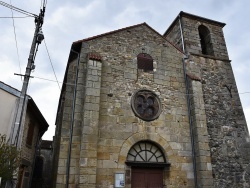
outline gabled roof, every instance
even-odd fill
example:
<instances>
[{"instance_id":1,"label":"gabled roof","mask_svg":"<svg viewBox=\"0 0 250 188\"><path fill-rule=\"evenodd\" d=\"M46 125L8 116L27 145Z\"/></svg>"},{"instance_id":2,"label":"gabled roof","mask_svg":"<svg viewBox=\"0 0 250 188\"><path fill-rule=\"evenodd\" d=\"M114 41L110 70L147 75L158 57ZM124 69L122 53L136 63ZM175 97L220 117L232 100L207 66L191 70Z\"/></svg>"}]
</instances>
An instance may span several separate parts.
<instances>
[{"instance_id":1,"label":"gabled roof","mask_svg":"<svg viewBox=\"0 0 250 188\"><path fill-rule=\"evenodd\" d=\"M73 42L73 44L75 44L91 40L105 36L117 33L118 32L134 28L139 27L143 25L147 25L148 26L145 22L140 24L139 24L123 28L108 32L98 35L87 38Z\"/></svg>"},{"instance_id":2,"label":"gabled roof","mask_svg":"<svg viewBox=\"0 0 250 188\"><path fill-rule=\"evenodd\" d=\"M73 42L72 47L76 47L83 42L85 42L95 39L106 36L117 33L122 31L131 29L142 26L145 26L154 32L160 37L163 39L175 48L182 53L183 53L183 51L174 45L170 42L154 29L148 25L148 24L144 22L144 23L139 24L127 27L112 31L98 35L87 38Z\"/></svg>"}]
</instances>

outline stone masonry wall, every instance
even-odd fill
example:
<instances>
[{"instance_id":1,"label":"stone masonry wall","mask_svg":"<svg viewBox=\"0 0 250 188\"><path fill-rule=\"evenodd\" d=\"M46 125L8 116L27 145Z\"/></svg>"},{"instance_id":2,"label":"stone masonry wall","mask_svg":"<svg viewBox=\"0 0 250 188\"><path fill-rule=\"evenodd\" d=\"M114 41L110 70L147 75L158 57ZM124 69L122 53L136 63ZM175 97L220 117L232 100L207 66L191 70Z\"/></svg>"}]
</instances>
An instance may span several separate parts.
<instances>
[{"instance_id":1,"label":"stone masonry wall","mask_svg":"<svg viewBox=\"0 0 250 188\"><path fill-rule=\"evenodd\" d=\"M77 58L71 61L68 66L67 73L65 81L66 82L65 89L62 94L61 106L57 123L55 138L55 152L54 163L57 164L54 168L54 187L65 187L66 179L66 173L68 153L69 144L70 128L70 124L72 115L73 101L73 97L75 77L77 68ZM81 122L74 120L73 140L72 149L71 165L75 163L79 164L79 156L74 149L81 143L79 141L81 133L79 130L81 130ZM75 168L73 173L71 173L71 178L68 182L73 183L78 182L79 173L75 174ZM79 153L80 148L76 151ZM80 68L84 66L80 65ZM79 86L83 86L80 83Z\"/></svg>"},{"instance_id":2,"label":"stone masonry wall","mask_svg":"<svg viewBox=\"0 0 250 188\"><path fill-rule=\"evenodd\" d=\"M52 161L52 157L53 153L52 148L50 149L41 148L40 152L40 156L43 157L43 182L44 180L43 184L44 184L48 187L52 187L52 168L53 164Z\"/></svg>"},{"instance_id":3,"label":"stone masonry wall","mask_svg":"<svg viewBox=\"0 0 250 188\"><path fill-rule=\"evenodd\" d=\"M35 151L35 147L39 130L39 126L37 122L34 119L33 121L31 120L35 118L33 117L32 117L31 113L27 110L23 132L22 138L21 151L21 157L30 162L30 165L32 165L33 160ZM32 146L28 146L26 143L28 131L30 122L32 122L34 123L34 132L32 140Z\"/></svg>"},{"instance_id":4,"label":"stone masonry wall","mask_svg":"<svg viewBox=\"0 0 250 188\"><path fill-rule=\"evenodd\" d=\"M191 126L192 128L194 141L193 141L195 149L196 164L197 180L197 186L199 187L208 188L208 187L212 188L213 186L212 168L211 163L211 156L209 144L209 137L207 127L205 108L205 105L203 97L202 84L199 80L194 80L190 78L188 78L189 88L189 93L188 97L190 101L190 108L192 123L191 121Z\"/></svg>"},{"instance_id":5,"label":"stone masonry wall","mask_svg":"<svg viewBox=\"0 0 250 188\"><path fill-rule=\"evenodd\" d=\"M211 41L213 46L214 56L218 58L227 59L228 59L228 55L225 41L223 32L221 26L210 24L204 21L197 21L197 20L184 17L182 17L182 23L184 40L185 48L188 54L189 53L202 54L200 42L200 40L198 28L201 24L202 25L206 26L209 30L211 35Z\"/></svg>"},{"instance_id":6,"label":"stone masonry wall","mask_svg":"<svg viewBox=\"0 0 250 188\"><path fill-rule=\"evenodd\" d=\"M130 168L125 165L125 163L128 151L132 145L141 140L150 140L159 143L163 148L168 161L171 165L170 169L166 169L164 173L164 184L168 187L193 187L193 171L190 136L188 118L185 93L185 87L182 68L182 54L152 30L145 26L141 26L132 29L124 30L115 34L104 36L100 38L88 41L90 51L97 52L102 56L102 77L101 86L99 123L98 134L97 164L96 185L99 187L113 187L114 183L114 172L122 172L126 173L126 187L130 187ZM150 122L146 122L136 117L131 108L131 95L138 90L143 88L154 91L159 97L162 103L162 112L159 118ZM154 60L154 67L155 71L147 73L138 72L136 58L138 54L143 52L148 53ZM94 145L88 145L88 147L94 147Z\"/></svg>"},{"instance_id":7,"label":"stone masonry wall","mask_svg":"<svg viewBox=\"0 0 250 188\"><path fill-rule=\"evenodd\" d=\"M183 48L182 39L180 25L179 20L177 20L173 26L173 27L169 32L166 36L165 34L166 39L169 41L177 47L182 50Z\"/></svg>"},{"instance_id":8,"label":"stone masonry wall","mask_svg":"<svg viewBox=\"0 0 250 188\"><path fill-rule=\"evenodd\" d=\"M177 21L171 32L166 37L178 47L174 47L161 36L145 24L121 30L97 37L84 40L81 47L79 73L77 79L77 91L75 101L76 106L74 113L73 136L70 163L70 172L69 181L70 187L107 188L114 188L114 173L125 173L125 188L131 187L131 173L133 169L125 164L129 149L139 141L147 140L157 143L162 150L171 166L165 169L163 176L164 186L172 188L179 187L194 187L194 177L188 108L186 98L186 88L182 60L184 56L178 49L182 49L180 30ZM193 123L194 143L196 154L196 167L199 187L250 187L250 173L249 156L250 150L249 135L228 55L221 25L217 25L213 22L209 23L205 18L202 22L185 16L181 18L186 52L190 55L185 64L188 72L192 74L189 80L191 118ZM71 117L72 113L72 105L77 59L69 60L66 76L66 83L62 96L62 105L56 132L56 161L59 166L55 168L56 188L65 187ZM135 115L131 107L131 98L135 92L141 89L152 90L160 99L162 106L162 111L159 117L152 121L143 121ZM214 57L202 55L198 28L202 23L209 29L213 45ZM137 69L137 57L138 53L148 53L153 59L154 71L145 72ZM102 57L102 61L93 61L88 58L88 53L96 53Z\"/></svg>"},{"instance_id":9,"label":"stone masonry wall","mask_svg":"<svg viewBox=\"0 0 250 188\"><path fill-rule=\"evenodd\" d=\"M202 54L200 39L198 28L201 24L202 25L206 26L209 30L211 35L211 40L215 57L224 59L228 59L228 54L225 41L223 32L221 26L209 23L206 21L198 21L198 20L185 17L181 17L181 22L183 33L185 49L186 53ZM180 27L179 21L178 19L173 27L165 37L180 49L182 49L182 43Z\"/></svg>"},{"instance_id":10,"label":"stone masonry wall","mask_svg":"<svg viewBox=\"0 0 250 188\"><path fill-rule=\"evenodd\" d=\"M80 151L80 163L79 161L80 168L79 172L80 172L79 184L81 188L82 187L91 188L91 187L96 188L96 173L98 156L97 152L98 134L99 112L100 106L99 107L100 100L101 78L101 71L102 65L100 61L88 60L87 65L86 79L85 94L83 117L81 144Z\"/></svg>"},{"instance_id":11,"label":"stone masonry wall","mask_svg":"<svg viewBox=\"0 0 250 188\"><path fill-rule=\"evenodd\" d=\"M249 184L249 179L246 178L247 164L242 151L248 152L247 148L243 148L249 142L249 136L237 88L235 82L231 66L229 61L224 61L206 58L195 56L191 56L187 65L188 69L201 78L203 95L205 105L207 129L209 136L209 145L211 153L211 159L214 182L214 187L243 187Z\"/></svg>"},{"instance_id":12,"label":"stone masonry wall","mask_svg":"<svg viewBox=\"0 0 250 188\"><path fill-rule=\"evenodd\" d=\"M25 114L25 122L24 124L20 151L21 149L21 163L25 165L26 166L20 167L20 171L23 170L25 171L23 172L29 172L29 177L26 177L26 180L28 180L24 182L28 183L31 179L32 171L32 167L34 159L35 149L38 135L39 131L39 125L32 113L28 108ZM32 145L30 146L26 144L27 137L28 133L29 125L32 121L34 128L34 130L32 140Z\"/></svg>"}]
</instances>

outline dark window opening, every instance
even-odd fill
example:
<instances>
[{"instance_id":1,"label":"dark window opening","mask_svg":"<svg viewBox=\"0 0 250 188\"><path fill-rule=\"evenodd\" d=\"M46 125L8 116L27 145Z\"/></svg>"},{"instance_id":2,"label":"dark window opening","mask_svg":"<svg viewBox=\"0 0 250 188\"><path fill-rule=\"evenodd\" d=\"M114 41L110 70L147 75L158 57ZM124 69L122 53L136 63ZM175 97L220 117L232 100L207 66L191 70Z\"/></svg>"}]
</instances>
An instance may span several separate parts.
<instances>
[{"instance_id":1,"label":"dark window opening","mask_svg":"<svg viewBox=\"0 0 250 188\"><path fill-rule=\"evenodd\" d=\"M39 156L37 156L35 162L35 167L33 177L38 179L43 177L43 166L44 162L43 157Z\"/></svg>"},{"instance_id":2,"label":"dark window opening","mask_svg":"<svg viewBox=\"0 0 250 188\"><path fill-rule=\"evenodd\" d=\"M200 39L201 46L202 52L202 54L207 55L211 55L213 56L214 54L213 47L211 39L211 35L210 32L206 26L202 25L201 24L198 28Z\"/></svg>"},{"instance_id":3,"label":"dark window opening","mask_svg":"<svg viewBox=\"0 0 250 188\"><path fill-rule=\"evenodd\" d=\"M140 53L139 55L138 53L137 60L137 68L139 69L143 69L144 72L153 71L153 60L151 56L145 53Z\"/></svg>"},{"instance_id":4,"label":"dark window opening","mask_svg":"<svg viewBox=\"0 0 250 188\"><path fill-rule=\"evenodd\" d=\"M27 135L26 143L27 145L32 146L32 143L34 131L34 124L31 122L30 121Z\"/></svg>"}]
</instances>

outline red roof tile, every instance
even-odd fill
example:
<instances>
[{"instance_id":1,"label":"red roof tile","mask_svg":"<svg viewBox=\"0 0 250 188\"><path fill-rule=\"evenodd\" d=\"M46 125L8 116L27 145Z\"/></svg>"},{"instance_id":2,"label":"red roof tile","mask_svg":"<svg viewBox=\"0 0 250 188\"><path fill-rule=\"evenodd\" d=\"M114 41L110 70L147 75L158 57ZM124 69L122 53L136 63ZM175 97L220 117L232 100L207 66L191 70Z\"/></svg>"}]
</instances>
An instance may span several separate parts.
<instances>
[{"instance_id":1,"label":"red roof tile","mask_svg":"<svg viewBox=\"0 0 250 188\"><path fill-rule=\"evenodd\" d=\"M102 61L102 58L99 54L92 52L88 54L89 59L100 61Z\"/></svg>"}]
</instances>

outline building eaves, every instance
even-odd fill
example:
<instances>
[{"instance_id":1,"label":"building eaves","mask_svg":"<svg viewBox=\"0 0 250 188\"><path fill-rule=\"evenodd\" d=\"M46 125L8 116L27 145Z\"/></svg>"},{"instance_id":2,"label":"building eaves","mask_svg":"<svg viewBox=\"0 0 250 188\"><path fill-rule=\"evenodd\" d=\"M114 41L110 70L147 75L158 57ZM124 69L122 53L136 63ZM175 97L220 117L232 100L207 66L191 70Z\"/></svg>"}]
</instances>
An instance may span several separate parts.
<instances>
[{"instance_id":1,"label":"building eaves","mask_svg":"<svg viewBox=\"0 0 250 188\"><path fill-rule=\"evenodd\" d=\"M40 136L42 136L47 130L49 126L47 122L40 111L33 99L29 96L28 101L28 107L27 105L28 110L30 110L33 115L34 113L34 116L37 120L39 122L41 134Z\"/></svg>"},{"instance_id":2,"label":"building eaves","mask_svg":"<svg viewBox=\"0 0 250 188\"><path fill-rule=\"evenodd\" d=\"M178 21L179 17L185 17L195 19L195 20L204 22L208 22L215 25L219 25L219 26L223 27L227 24L221 22L210 19L203 17L198 16L188 13L181 11L175 19L168 28L163 35L164 36L166 36L171 29L173 28L177 21Z\"/></svg>"},{"instance_id":3,"label":"building eaves","mask_svg":"<svg viewBox=\"0 0 250 188\"><path fill-rule=\"evenodd\" d=\"M32 98L28 95L27 94L28 100L28 109L30 109L31 113L33 113L38 121L40 122L40 127L43 135L46 130L47 130L49 126L47 122L43 116L39 109ZM5 83L0 81L0 89L1 89L19 98L21 94L21 92L20 91Z\"/></svg>"},{"instance_id":4,"label":"building eaves","mask_svg":"<svg viewBox=\"0 0 250 188\"><path fill-rule=\"evenodd\" d=\"M20 97L20 93L22 93L18 90L5 83L0 81L0 89L1 89L17 97Z\"/></svg>"}]
</instances>

